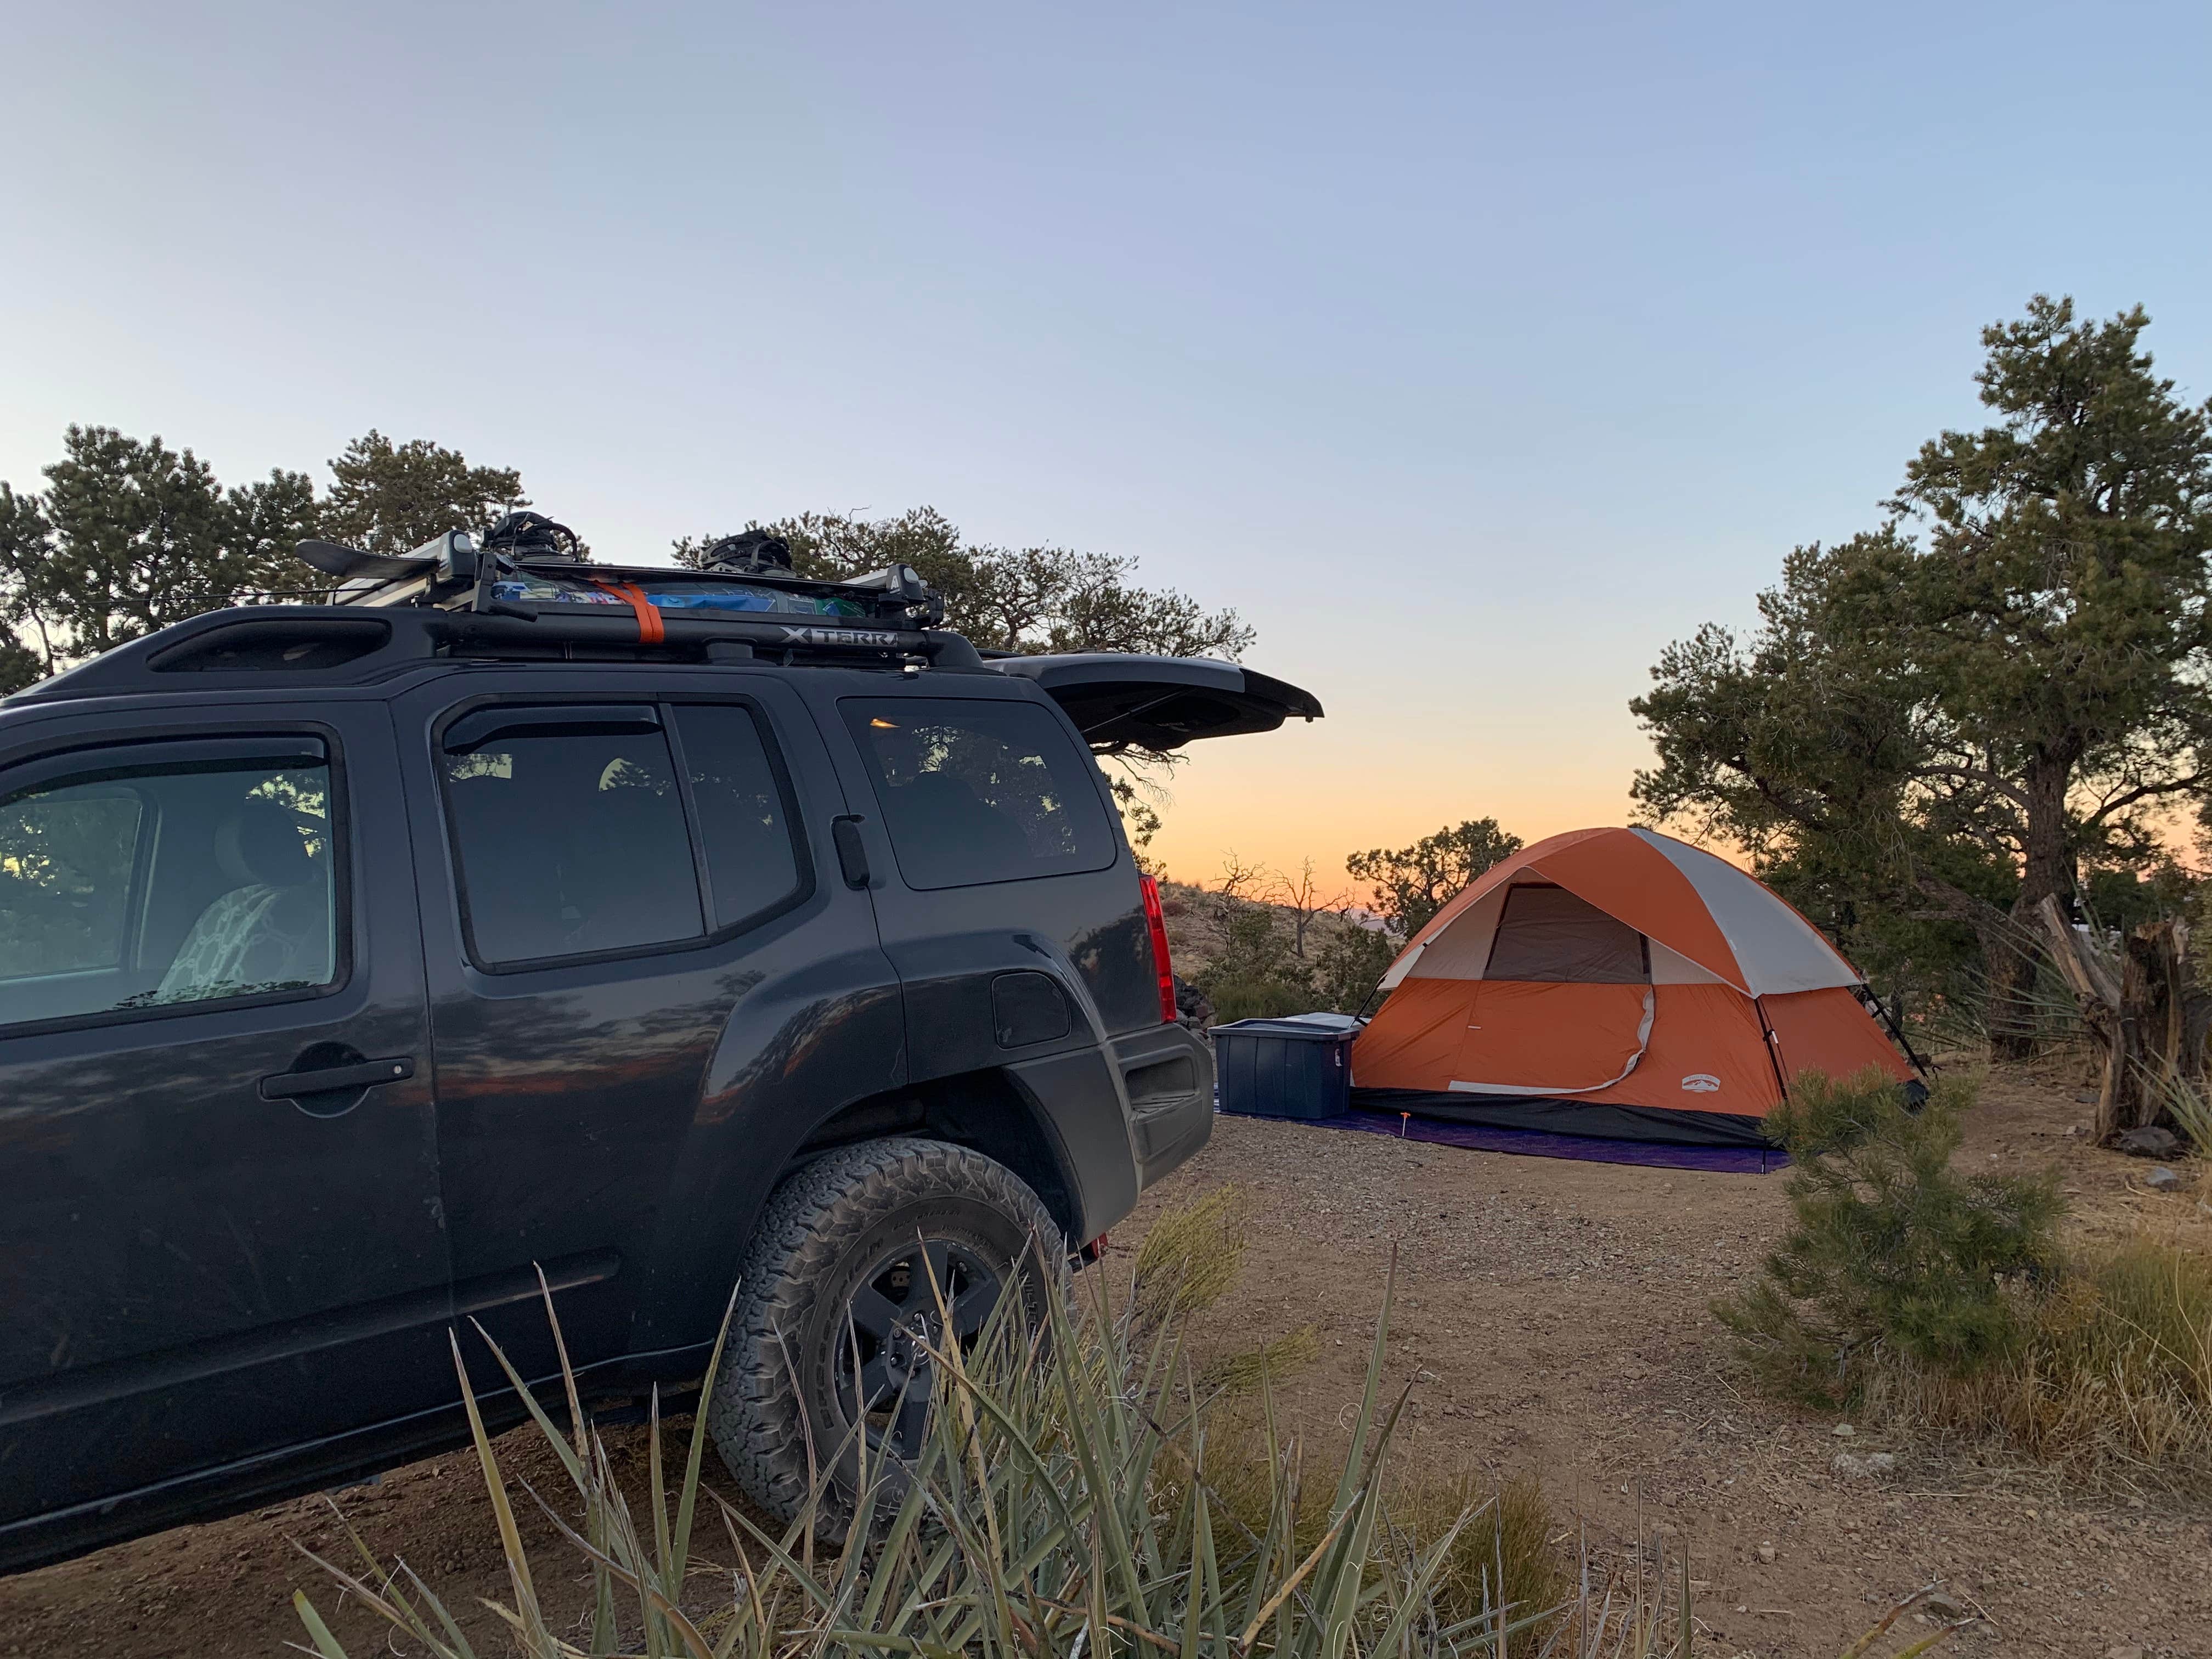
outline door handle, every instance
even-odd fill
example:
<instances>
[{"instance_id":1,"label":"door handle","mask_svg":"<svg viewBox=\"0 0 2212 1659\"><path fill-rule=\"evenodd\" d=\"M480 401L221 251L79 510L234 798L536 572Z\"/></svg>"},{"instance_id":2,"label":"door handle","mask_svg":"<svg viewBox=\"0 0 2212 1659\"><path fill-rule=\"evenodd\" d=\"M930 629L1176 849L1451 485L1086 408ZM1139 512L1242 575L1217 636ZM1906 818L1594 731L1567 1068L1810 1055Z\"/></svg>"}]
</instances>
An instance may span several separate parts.
<instances>
[{"instance_id":1,"label":"door handle","mask_svg":"<svg viewBox=\"0 0 2212 1659\"><path fill-rule=\"evenodd\" d=\"M857 816L840 816L832 820L831 827L834 842L846 885L855 890L866 889L871 884L871 872L865 846L859 828L861 820Z\"/></svg>"},{"instance_id":2,"label":"door handle","mask_svg":"<svg viewBox=\"0 0 2212 1659\"><path fill-rule=\"evenodd\" d=\"M305 1096L362 1089L410 1079L415 1072L413 1057L394 1057L331 1067L280 1073L260 1079L258 1091L264 1100L295 1099Z\"/></svg>"}]
</instances>

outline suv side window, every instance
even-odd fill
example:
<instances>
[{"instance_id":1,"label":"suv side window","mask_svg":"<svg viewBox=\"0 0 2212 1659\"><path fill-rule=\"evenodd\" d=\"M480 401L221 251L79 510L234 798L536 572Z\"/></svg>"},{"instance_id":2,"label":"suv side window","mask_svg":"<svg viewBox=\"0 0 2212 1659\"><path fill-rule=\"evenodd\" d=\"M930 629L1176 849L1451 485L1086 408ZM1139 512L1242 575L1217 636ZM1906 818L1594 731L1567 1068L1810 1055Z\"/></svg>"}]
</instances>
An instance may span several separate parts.
<instances>
[{"instance_id":1,"label":"suv side window","mask_svg":"<svg viewBox=\"0 0 2212 1659\"><path fill-rule=\"evenodd\" d=\"M336 983L339 861L330 765L323 744L310 738L148 743L30 762L0 783L0 1022L11 1024L169 1009L232 999L312 992Z\"/></svg>"},{"instance_id":2,"label":"suv side window","mask_svg":"<svg viewBox=\"0 0 2212 1659\"><path fill-rule=\"evenodd\" d=\"M675 710L687 777L692 791L716 928L732 927L782 905L800 893L804 878L795 854L786 790L755 714L739 704L686 705Z\"/></svg>"},{"instance_id":3,"label":"suv side window","mask_svg":"<svg viewBox=\"0 0 2212 1659\"><path fill-rule=\"evenodd\" d=\"M481 963L503 966L687 943L743 924L798 896L803 886L783 785L751 711L737 705L547 707L479 709L447 728L441 758L471 952Z\"/></svg>"},{"instance_id":4,"label":"suv side window","mask_svg":"<svg viewBox=\"0 0 2212 1659\"><path fill-rule=\"evenodd\" d=\"M1098 796L1094 762L1075 745L1054 714L1034 704L990 700L888 698L842 700L840 706L867 767L902 873L918 890L962 886L1107 868L1117 856L1116 843Z\"/></svg>"}]
</instances>

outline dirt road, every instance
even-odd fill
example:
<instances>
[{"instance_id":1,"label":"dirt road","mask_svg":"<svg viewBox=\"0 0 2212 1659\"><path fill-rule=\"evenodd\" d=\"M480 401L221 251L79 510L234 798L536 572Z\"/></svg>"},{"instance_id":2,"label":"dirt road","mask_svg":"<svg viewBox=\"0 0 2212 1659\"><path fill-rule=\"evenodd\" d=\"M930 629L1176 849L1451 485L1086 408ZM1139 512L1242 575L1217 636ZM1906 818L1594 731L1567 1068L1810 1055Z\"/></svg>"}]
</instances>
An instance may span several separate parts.
<instances>
[{"instance_id":1,"label":"dirt road","mask_svg":"<svg viewBox=\"0 0 2212 1659\"><path fill-rule=\"evenodd\" d=\"M1205 1343L1231 1352L1310 1322L1322 1328L1322 1359L1282 1389L1286 1413L1310 1435L1326 1437L1356 1394L1392 1245L1400 1247L1401 1295L1391 1347L1394 1370L1419 1373L1408 1448L1440 1465L1542 1475L1558 1506L1613 1548L1662 1533L1691 1547L1705 1650L1714 1655L1833 1655L1896 1597L1936 1577L1990 1615L1960 1651L2102 1656L2116 1646L2177 1656L2212 1651L2212 1516L2160 1495L2066 1493L2034 1471L1985 1467L1855 1431L1747 1395L1706 1304L1755 1265L1783 1220L1782 1180L1512 1158L1228 1118L1208 1150L1115 1234L1125 1249L1159 1208L1228 1181L1251 1194L1253 1243L1242 1285L1206 1322ZM307 1585L325 1608L335 1600L287 1540L332 1550L343 1541L322 1500L308 1500L126 1545L0 1583L0 1654L49 1654L84 1645L110 1659L178 1655L276 1655L300 1633L287 1598ZM335 1500L375 1549L398 1551L440 1586L503 1595L504 1575L473 1459L465 1454L410 1468ZM1963 1157L1998 1170L2058 1162L2091 1231L2116 1227L2139 1205L2212 1229L2194 1191L2162 1198L2134 1189L2146 1165L2085 1149L2064 1132L2087 1115L2065 1089L2010 1076L1988 1089ZM1897 1455L1893 1477L1850 1480L1832 1467L1843 1446ZM556 1472L512 1436L503 1444L534 1482ZM340 1617L356 1654L381 1651L360 1620ZM612 1437L634 1468L641 1465L641 1435L622 1430ZM574 1575L550 1599L574 1599Z\"/></svg>"}]
</instances>

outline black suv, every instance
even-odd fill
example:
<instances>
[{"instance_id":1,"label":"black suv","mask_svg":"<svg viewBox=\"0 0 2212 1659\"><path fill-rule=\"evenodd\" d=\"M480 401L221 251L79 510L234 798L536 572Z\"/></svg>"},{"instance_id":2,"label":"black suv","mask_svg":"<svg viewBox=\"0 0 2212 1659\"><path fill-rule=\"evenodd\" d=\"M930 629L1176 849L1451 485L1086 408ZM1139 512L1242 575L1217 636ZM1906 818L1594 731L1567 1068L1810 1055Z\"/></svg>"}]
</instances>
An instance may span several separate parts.
<instances>
[{"instance_id":1,"label":"black suv","mask_svg":"<svg viewBox=\"0 0 2212 1659\"><path fill-rule=\"evenodd\" d=\"M832 586L752 563L742 573L623 569L497 554L458 533L405 560L308 546L339 604L235 607L171 627L8 699L0 716L0 1570L360 1478L465 1436L448 1334L479 1324L533 1383L558 1377L541 1275L588 1401L599 1407L696 1386L737 1282L732 1352L705 1412L721 1455L757 1499L788 1515L807 1481L806 1433L906 1451L921 1430L940 1286L958 1335L972 1334L1036 1237L1084 1250L1208 1137L1212 1071L1206 1047L1178 1023L1157 892L1133 862L1091 749L1163 747L1322 712L1308 694L1222 661L1132 657L979 658L907 570ZM512 1392L483 1394L495 1422L520 1414Z\"/></svg>"}]
</instances>

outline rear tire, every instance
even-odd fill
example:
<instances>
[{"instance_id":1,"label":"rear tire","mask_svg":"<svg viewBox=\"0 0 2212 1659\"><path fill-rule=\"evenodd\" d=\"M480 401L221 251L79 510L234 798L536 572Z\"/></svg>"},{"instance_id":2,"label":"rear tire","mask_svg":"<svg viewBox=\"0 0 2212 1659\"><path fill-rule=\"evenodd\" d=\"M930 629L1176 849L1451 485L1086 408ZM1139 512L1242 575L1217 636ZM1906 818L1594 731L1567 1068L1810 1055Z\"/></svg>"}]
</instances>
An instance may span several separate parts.
<instances>
[{"instance_id":1,"label":"rear tire","mask_svg":"<svg viewBox=\"0 0 2212 1659\"><path fill-rule=\"evenodd\" d=\"M942 1348L946 1338L933 1277L961 1340L970 1342L1008 1285L1018 1284L1034 1317L1044 1311L1036 1266L1041 1243L1051 1273L1064 1272L1065 1238L1034 1192L1009 1170L978 1152L943 1142L900 1137L835 1150L790 1175L771 1194L746 1255L726 1351L706 1411L708 1432L730 1473L750 1498L786 1522L801 1512L817 1468L831 1476L815 1530L840 1539L849 1524L860 1456L849 1443L857 1414L868 1418L869 1468L880 1471L879 1498L896 1497L899 1461L918 1452L936 1390L923 1342Z\"/></svg>"}]
</instances>

